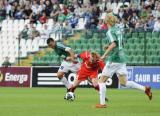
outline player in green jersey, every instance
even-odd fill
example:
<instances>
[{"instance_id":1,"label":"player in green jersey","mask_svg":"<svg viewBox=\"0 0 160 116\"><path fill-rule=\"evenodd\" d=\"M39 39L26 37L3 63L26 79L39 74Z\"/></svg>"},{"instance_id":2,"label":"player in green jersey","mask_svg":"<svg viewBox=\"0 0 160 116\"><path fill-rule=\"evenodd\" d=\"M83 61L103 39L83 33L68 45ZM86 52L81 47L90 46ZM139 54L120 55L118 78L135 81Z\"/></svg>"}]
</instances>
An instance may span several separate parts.
<instances>
[{"instance_id":1,"label":"player in green jersey","mask_svg":"<svg viewBox=\"0 0 160 116\"><path fill-rule=\"evenodd\" d=\"M111 78L114 73L116 73L118 77L120 85L124 86L128 88L135 88L144 91L151 101L152 97L152 95L151 88L147 86L146 87L136 83L132 81L128 81L127 75L126 60L126 55L123 49L123 32L116 26L117 20L117 18L112 14L108 14L105 20L106 20L108 26L108 30L106 35L107 35L106 39L108 40L109 44L105 51L104 55L101 58L105 60L106 57L107 59L107 61L105 66L102 72L102 76L99 80L99 84L100 92L99 91L100 99L100 104L98 104L97 103L96 108L105 108L106 106L105 100L106 94L106 87L105 83L108 78Z\"/></svg>"},{"instance_id":2,"label":"player in green jersey","mask_svg":"<svg viewBox=\"0 0 160 116\"><path fill-rule=\"evenodd\" d=\"M69 71L76 73L80 67L80 63L75 59L75 55L72 49L69 47L65 45L61 42L55 42L54 39L50 38L47 41L48 47L52 48L58 55L64 58L63 62L62 62L60 67L57 73L57 76L59 79L65 86L68 90L70 89L70 85L66 78L65 76L64 78L65 73L67 73Z\"/></svg>"}]
</instances>

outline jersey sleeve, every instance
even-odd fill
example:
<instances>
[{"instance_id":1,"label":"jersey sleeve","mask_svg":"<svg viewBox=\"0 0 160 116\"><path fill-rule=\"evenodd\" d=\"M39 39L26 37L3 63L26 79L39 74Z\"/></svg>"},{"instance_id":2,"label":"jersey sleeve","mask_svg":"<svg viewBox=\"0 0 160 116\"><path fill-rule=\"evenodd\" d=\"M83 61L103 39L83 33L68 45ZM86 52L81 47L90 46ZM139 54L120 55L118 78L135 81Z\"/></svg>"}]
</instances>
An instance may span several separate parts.
<instances>
[{"instance_id":1,"label":"jersey sleeve","mask_svg":"<svg viewBox=\"0 0 160 116\"><path fill-rule=\"evenodd\" d=\"M117 37L115 33L111 30L108 30L106 34L107 38L109 41L109 43L111 43L115 41L117 41Z\"/></svg>"},{"instance_id":2,"label":"jersey sleeve","mask_svg":"<svg viewBox=\"0 0 160 116\"><path fill-rule=\"evenodd\" d=\"M58 42L57 45L58 48L64 51L69 52L67 51L71 50L71 48L67 46L60 42Z\"/></svg>"},{"instance_id":3,"label":"jersey sleeve","mask_svg":"<svg viewBox=\"0 0 160 116\"><path fill-rule=\"evenodd\" d=\"M104 66L105 68L105 63L101 60L99 62L99 69L103 70Z\"/></svg>"}]
</instances>

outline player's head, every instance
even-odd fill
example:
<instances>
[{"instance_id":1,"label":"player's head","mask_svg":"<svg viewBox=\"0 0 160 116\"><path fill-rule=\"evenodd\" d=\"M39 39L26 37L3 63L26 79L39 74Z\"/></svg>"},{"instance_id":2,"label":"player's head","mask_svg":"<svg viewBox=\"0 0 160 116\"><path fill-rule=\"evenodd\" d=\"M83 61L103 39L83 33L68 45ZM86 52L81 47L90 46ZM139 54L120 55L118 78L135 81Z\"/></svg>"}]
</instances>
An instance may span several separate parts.
<instances>
[{"instance_id":1,"label":"player's head","mask_svg":"<svg viewBox=\"0 0 160 116\"><path fill-rule=\"evenodd\" d=\"M49 47L53 49L55 48L55 42L53 38L48 38L47 41L48 48Z\"/></svg>"},{"instance_id":2,"label":"player's head","mask_svg":"<svg viewBox=\"0 0 160 116\"><path fill-rule=\"evenodd\" d=\"M118 20L116 16L113 15L113 13L109 13L109 15L108 13L105 19L105 23L109 26L111 27L114 26L117 22Z\"/></svg>"},{"instance_id":3,"label":"player's head","mask_svg":"<svg viewBox=\"0 0 160 116\"><path fill-rule=\"evenodd\" d=\"M97 59L98 61L100 57L98 53L94 51L95 52L91 52L91 56L90 61L93 63L97 61Z\"/></svg>"}]
</instances>

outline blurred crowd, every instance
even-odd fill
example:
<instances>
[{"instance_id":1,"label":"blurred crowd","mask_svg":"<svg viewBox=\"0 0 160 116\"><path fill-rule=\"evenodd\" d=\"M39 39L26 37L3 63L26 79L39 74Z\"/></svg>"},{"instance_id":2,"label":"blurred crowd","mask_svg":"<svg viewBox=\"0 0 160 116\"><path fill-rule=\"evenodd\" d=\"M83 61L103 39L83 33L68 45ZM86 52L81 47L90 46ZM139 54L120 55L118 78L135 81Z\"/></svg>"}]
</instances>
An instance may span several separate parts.
<instances>
[{"instance_id":1,"label":"blurred crowd","mask_svg":"<svg viewBox=\"0 0 160 116\"><path fill-rule=\"evenodd\" d=\"M0 0L0 21L4 20L5 19L29 19L31 24L37 24L39 23L44 24L48 22L48 19L52 19L54 23L54 27L59 26L58 28L64 27L63 28L67 33L68 29L76 29L79 22L83 19L85 29L94 29L107 30L107 25L105 21L104 21L106 14L111 12L118 17L119 21L119 25L120 25L125 28L129 28L130 30L139 31L153 31L160 32L160 0Z\"/></svg>"}]
</instances>

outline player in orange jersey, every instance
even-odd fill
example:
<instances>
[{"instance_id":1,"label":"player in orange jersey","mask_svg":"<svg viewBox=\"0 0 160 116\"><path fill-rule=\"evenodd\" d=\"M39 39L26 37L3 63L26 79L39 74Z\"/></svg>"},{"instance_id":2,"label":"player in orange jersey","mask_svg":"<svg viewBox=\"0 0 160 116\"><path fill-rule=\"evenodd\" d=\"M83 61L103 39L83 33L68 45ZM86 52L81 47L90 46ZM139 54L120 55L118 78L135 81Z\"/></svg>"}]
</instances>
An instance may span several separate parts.
<instances>
[{"instance_id":1,"label":"player in orange jersey","mask_svg":"<svg viewBox=\"0 0 160 116\"><path fill-rule=\"evenodd\" d=\"M77 74L77 77L75 81L74 82L74 83L70 89L70 92L74 92L74 91L79 84L83 81L88 79L89 80L91 81L94 88L98 91L99 91L98 80L98 72L99 70L103 70L103 69L105 65L105 63L101 60L99 55L95 52L92 52L87 51L83 52L80 54L76 56L80 58L83 60L80 68Z\"/></svg>"}]
</instances>

